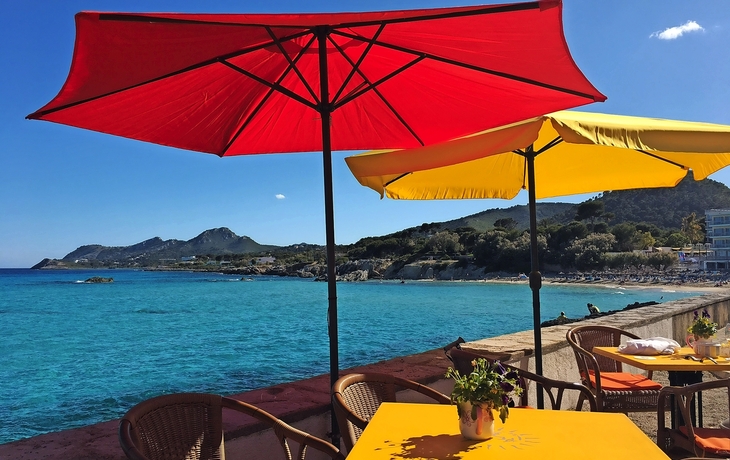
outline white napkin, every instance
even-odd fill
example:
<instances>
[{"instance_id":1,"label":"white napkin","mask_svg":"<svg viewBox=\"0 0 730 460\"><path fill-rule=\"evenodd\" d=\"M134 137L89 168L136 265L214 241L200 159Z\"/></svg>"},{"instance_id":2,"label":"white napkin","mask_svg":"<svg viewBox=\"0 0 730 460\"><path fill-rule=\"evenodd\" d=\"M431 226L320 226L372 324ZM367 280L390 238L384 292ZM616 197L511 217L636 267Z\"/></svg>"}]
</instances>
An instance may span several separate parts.
<instances>
[{"instance_id":1,"label":"white napkin","mask_svg":"<svg viewBox=\"0 0 730 460\"><path fill-rule=\"evenodd\" d=\"M623 354L642 355L651 355L672 354L678 351L681 347L678 342L672 339L661 337L652 337L654 338L642 339L629 339L625 344L618 347L618 352Z\"/></svg>"}]
</instances>

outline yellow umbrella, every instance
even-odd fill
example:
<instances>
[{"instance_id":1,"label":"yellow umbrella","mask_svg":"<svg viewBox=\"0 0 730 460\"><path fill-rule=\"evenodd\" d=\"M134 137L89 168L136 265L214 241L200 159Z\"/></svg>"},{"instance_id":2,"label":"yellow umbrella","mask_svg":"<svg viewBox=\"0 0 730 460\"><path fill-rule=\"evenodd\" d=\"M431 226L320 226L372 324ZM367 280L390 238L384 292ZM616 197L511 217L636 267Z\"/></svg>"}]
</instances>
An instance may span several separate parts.
<instances>
[{"instance_id":1,"label":"yellow umbrella","mask_svg":"<svg viewBox=\"0 0 730 460\"><path fill-rule=\"evenodd\" d=\"M527 178L527 166L530 146L535 159L536 177L535 197L542 198L614 190L676 186L691 168L696 180L700 180L730 164L730 126L704 123L569 111L562 111L482 132L448 142L410 150L374 151L346 158L347 164L359 182L392 199L437 199L514 198L522 188L530 190Z\"/></svg>"},{"instance_id":2,"label":"yellow umbrella","mask_svg":"<svg viewBox=\"0 0 730 460\"><path fill-rule=\"evenodd\" d=\"M345 158L348 166L360 183L391 199L441 199L514 198L522 188L529 192L530 228L532 247L530 285L533 292L533 314L535 337L536 372L542 374L539 291L541 284L537 255L535 199L577 194L639 188L671 187L678 184L691 168L695 180L700 180L730 164L730 126L704 123L570 111L560 111L443 143L414 149L369 152Z\"/></svg>"}]
</instances>

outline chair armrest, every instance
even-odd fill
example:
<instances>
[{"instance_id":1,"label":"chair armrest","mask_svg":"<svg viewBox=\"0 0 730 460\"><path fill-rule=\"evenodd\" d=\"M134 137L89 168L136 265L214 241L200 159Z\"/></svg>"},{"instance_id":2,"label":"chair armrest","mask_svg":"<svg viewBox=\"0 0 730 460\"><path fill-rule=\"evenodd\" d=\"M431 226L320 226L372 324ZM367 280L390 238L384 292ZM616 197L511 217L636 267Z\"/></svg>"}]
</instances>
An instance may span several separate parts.
<instances>
[{"instance_id":1,"label":"chair armrest","mask_svg":"<svg viewBox=\"0 0 730 460\"><path fill-rule=\"evenodd\" d=\"M338 420L347 420L360 429L364 430L369 421L361 417L356 413L348 409L348 403L339 391L333 391L332 397L335 414Z\"/></svg>"},{"instance_id":2,"label":"chair armrest","mask_svg":"<svg viewBox=\"0 0 730 460\"><path fill-rule=\"evenodd\" d=\"M139 450L136 446L131 434L132 426L129 420L123 418L120 422L118 430L120 445L127 458L131 460L148 460Z\"/></svg>"},{"instance_id":3,"label":"chair armrest","mask_svg":"<svg viewBox=\"0 0 730 460\"><path fill-rule=\"evenodd\" d=\"M590 388L592 385L596 390L596 392L601 392L601 385L600 368L594 355L590 352L577 345L570 343L573 347L574 352L581 355L588 368L584 370L580 369L578 371L584 371L588 373L587 375L581 377L584 385ZM595 384L591 385L590 376L590 371L593 371L593 375L595 379Z\"/></svg>"},{"instance_id":4,"label":"chair armrest","mask_svg":"<svg viewBox=\"0 0 730 460\"><path fill-rule=\"evenodd\" d=\"M571 391L576 391L580 392L584 399L588 400L591 412L597 411L597 402L595 396L588 387L580 383L557 380L535 374L526 370L510 366L513 370L514 369L523 380L531 380L542 386L546 390L551 401L552 408L555 410L561 409L563 395L566 390ZM525 392L523 396L526 394L527 388L525 384ZM556 389L555 395L551 390Z\"/></svg>"}]
</instances>

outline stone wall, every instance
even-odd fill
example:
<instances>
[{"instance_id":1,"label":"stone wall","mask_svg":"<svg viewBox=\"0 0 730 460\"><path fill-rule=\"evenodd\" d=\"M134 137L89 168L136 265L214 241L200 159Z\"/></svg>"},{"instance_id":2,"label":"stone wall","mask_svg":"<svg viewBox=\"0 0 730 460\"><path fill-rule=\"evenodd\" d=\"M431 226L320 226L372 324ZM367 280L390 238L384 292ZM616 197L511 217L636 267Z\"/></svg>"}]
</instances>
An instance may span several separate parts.
<instances>
[{"instance_id":1,"label":"stone wall","mask_svg":"<svg viewBox=\"0 0 730 460\"><path fill-rule=\"evenodd\" d=\"M707 309L714 320L722 325L730 321L730 297L726 294L708 294L703 296L679 300L622 312L587 320L584 324L604 324L631 331L642 337L671 337L683 344L695 310ZM11 443L0 445L0 458L27 459L121 460L125 458L119 446L116 431L118 421L110 421L86 427L39 436ZM256 405L295 426L323 438L327 438L330 428L329 405L329 375L322 376L239 394L232 396ZM356 372L384 372L418 381L447 394L451 391L451 381L442 378L450 363L440 349L355 368L342 370L341 374ZM272 449L279 449L270 432L250 420L227 416L225 420L227 460L270 458ZM569 381L578 381L578 372L573 354L565 339L565 335L571 324L542 328L544 374L551 378ZM465 343L463 347L487 353L502 355L518 365L534 371L533 348L533 333L531 330ZM417 400L419 395L400 395L405 400ZM534 394L529 399L534 402Z\"/></svg>"}]
</instances>

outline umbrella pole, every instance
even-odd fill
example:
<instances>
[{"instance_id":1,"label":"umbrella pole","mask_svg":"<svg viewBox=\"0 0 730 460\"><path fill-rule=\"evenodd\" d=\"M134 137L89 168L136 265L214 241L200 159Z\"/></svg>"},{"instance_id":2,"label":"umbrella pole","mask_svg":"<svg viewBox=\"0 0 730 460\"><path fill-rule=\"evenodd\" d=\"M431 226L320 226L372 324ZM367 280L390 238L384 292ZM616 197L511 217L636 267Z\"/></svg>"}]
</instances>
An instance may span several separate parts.
<instances>
[{"instance_id":1,"label":"umbrella pole","mask_svg":"<svg viewBox=\"0 0 730 460\"><path fill-rule=\"evenodd\" d=\"M319 111L321 116L324 177L324 193L326 232L327 279L328 291L328 313L327 317L330 352L330 391L339 376L338 347L338 324L336 279L334 212L330 118L331 108L329 98L326 42L329 31L324 27L318 27L316 32L318 40L321 100ZM340 432L332 405L330 409L331 419L331 439L334 446L340 447Z\"/></svg>"},{"instance_id":2,"label":"umbrella pole","mask_svg":"<svg viewBox=\"0 0 730 460\"><path fill-rule=\"evenodd\" d=\"M535 182L535 165L534 167L535 155L532 144L525 150L527 163L530 228L531 268L529 280L530 287L532 291L533 307L533 323L535 355L535 370L538 375L543 375L542 348L540 310L540 296L539 292L542 282L542 278L539 270L536 209ZM544 409L544 401L542 387L538 385L536 389L537 403L538 409Z\"/></svg>"}]
</instances>

